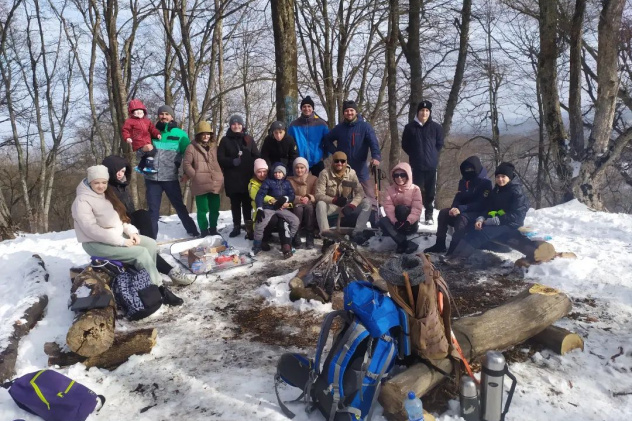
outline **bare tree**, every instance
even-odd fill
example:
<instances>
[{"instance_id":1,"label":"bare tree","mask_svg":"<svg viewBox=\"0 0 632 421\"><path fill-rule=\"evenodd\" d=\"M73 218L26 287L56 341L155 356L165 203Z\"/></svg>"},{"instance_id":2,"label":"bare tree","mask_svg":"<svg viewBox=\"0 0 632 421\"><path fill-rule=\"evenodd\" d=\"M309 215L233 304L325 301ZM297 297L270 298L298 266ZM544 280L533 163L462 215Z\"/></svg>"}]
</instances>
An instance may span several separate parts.
<instances>
[{"instance_id":1,"label":"bare tree","mask_svg":"<svg viewBox=\"0 0 632 421\"><path fill-rule=\"evenodd\" d=\"M297 112L298 87L297 68L297 48L294 18L295 0L277 0L271 2L272 21L273 25L275 50L276 74L276 119L285 122L288 124L296 118Z\"/></svg>"}]
</instances>

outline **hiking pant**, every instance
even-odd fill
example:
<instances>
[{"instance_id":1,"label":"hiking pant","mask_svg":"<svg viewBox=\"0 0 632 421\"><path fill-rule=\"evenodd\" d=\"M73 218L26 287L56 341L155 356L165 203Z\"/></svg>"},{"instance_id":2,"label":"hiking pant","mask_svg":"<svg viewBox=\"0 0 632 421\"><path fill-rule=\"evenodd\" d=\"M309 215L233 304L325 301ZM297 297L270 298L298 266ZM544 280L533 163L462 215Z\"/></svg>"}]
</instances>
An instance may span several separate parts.
<instances>
[{"instance_id":1,"label":"hiking pant","mask_svg":"<svg viewBox=\"0 0 632 421\"><path fill-rule=\"evenodd\" d=\"M210 227L216 229L219 216L220 202L220 194L207 193L206 194L195 196L197 211L197 217L198 225L200 230L206 230ZM207 217L207 212L208 214L208 220Z\"/></svg>"},{"instance_id":2,"label":"hiking pant","mask_svg":"<svg viewBox=\"0 0 632 421\"><path fill-rule=\"evenodd\" d=\"M450 226L454 227L454 233L450 245L452 249L457 245L460 238L464 235L466 227L468 226L470 220L474 220L474 218L470 218L467 213L462 213L456 216L450 216L449 212L451 208L445 208L440 211L438 215L436 239L436 244L445 246L446 242L448 227Z\"/></svg>"},{"instance_id":3,"label":"hiking pant","mask_svg":"<svg viewBox=\"0 0 632 421\"><path fill-rule=\"evenodd\" d=\"M430 170L417 170L413 165L412 168L413 184L417 185L421 189L422 195L423 205L425 209L425 219L431 219L433 215L433 207L436 191L436 183L437 171L436 169Z\"/></svg>"},{"instance_id":4,"label":"hiking pant","mask_svg":"<svg viewBox=\"0 0 632 421\"><path fill-rule=\"evenodd\" d=\"M248 193L235 193L228 196L230 200L231 206L231 211L233 222L233 226L236 228L240 228L241 224L241 214L243 211L244 221L251 220L252 207L251 200Z\"/></svg>"},{"instance_id":5,"label":"hiking pant","mask_svg":"<svg viewBox=\"0 0 632 421\"><path fill-rule=\"evenodd\" d=\"M270 240L272 233L276 231L278 233L281 246L286 244L290 245L293 237L290 237L290 228L288 222L287 222L276 214L274 214L270 219L266 227L265 227L262 241L267 242Z\"/></svg>"},{"instance_id":6,"label":"hiking pant","mask_svg":"<svg viewBox=\"0 0 632 421\"><path fill-rule=\"evenodd\" d=\"M342 226L351 219L355 218L354 233L363 231L365 228L371 214L371 201L365 197L360 204L351 215L343 218L340 225ZM316 204L316 216L319 228L321 232L327 231L330 229L328 219L327 219L329 215L337 214L341 209L338 205L328 204L322 201L321 201Z\"/></svg>"},{"instance_id":7,"label":"hiking pant","mask_svg":"<svg viewBox=\"0 0 632 421\"><path fill-rule=\"evenodd\" d=\"M477 250L483 248L485 244L491 241L505 245L522 253L528 257L526 258L533 259L534 251L538 248L538 243L531 240L524 236L515 228L504 225L498 226L483 226L483 230L476 230L474 229L468 230L454 250L453 255L459 257L468 257Z\"/></svg>"},{"instance_id":8,"label":"hiking pant","mask_svg":"<svg viewBox=\"0 0 632 421\"><path fill-rule=\"evenodd\" d=\"M392 238L398 246L403 245L407 240L407 235L409 235L417 232L418 228L418 222L412 225L407 229L397 229L388 217L382 217L379 221L379 225L383 232L385 234Z\"/></svg>"},{"instance_id":9,"label":"hiking pant","mask_svg":"<svg viewBox=\"0 0 632 421\"><path fill-rule=\"evenodd\" d=\"M142 209L136 211L129 215L132 224L138 229L141 236L151 237L153 230L151 224L151 220L150 216L149 211ZM157 269L160 273L167 274L174 268L170 264L165 261L158 252L156 255L156 265Z\"/></svg>"},{"instance_id":10,"label":"hiking pant","mask_svg":"<svg viewBox=\"0 0 632 421\"><path fill-rule=\"evenodd\" d=\"M91 256L96 256L116 260L133 265L138 270L146 269L149 274L152 282L158 286L162 286L162 278L156 267L157 243L151 238L141 235L139 245L129 247L121 246L115 246L98 242L90 242L82 243L83 249Z\"/></svg>"},{"instance_id":11,"label":"hiking pant","mask_svg":"<svg viewBox=\"0 0 632 421\"><path fill-rule=\"evenodd\" d=\"M263 209L256 212L264 211L264 219L260 222L255 223L254 232L254 241L261 241L264 235L264 231L270 222L272 217L276 215L280 219L286 222L289 226L289 231L285 234L288 234L290 239L294 237L298 230L300 222L297 216L293 214L290 210L286 209L272 210L274 209Z\"/></svg>"},{"instance_id":12,"label":"hiking pant","mask_svg":"<svg viewBox=\"0 0 632 421\"><path fill-rule=\"evenodd\" d=\"M300 222L299 227L310 233L314 232L316 227L316 216L314 204L310 203L304 205L297 205L292 208L292 212L296 215Z\"/></svg>"},{"instance_id":13,"label":"hiking pant","mask_svg":"<svg viewBox=\"0 0 632 421\"><path fill-rule=\"evenodd\" d=\"M167 197L174 208L187 233L192 234L199 235L198 230L186 207L183 202L182 192L179 181L175 180L171 181L156 181L145 179L146 189L146 198L151 219L153 232L151 238L156 239L158 232L158 222L160 215L160 208L162 197L162 192L166 193Z\"/></svg>"}]
</instances>

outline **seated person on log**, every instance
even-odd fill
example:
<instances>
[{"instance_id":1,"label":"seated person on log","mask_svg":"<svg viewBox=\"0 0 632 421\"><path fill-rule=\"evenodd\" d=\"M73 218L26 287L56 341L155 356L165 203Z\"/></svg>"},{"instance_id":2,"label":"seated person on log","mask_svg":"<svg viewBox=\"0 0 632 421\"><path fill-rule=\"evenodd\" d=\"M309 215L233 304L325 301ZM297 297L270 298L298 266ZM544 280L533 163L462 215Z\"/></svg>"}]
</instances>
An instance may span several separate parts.
<instances>
[{"instance_id":1,"label":"seated person on log","mask_svg":"<svg viewBox=\"0 0 632 421\"><path fill-rule=\"evenodd\" d=\"M183 301L162 284L162 278L156 267L157 244L152 238L139 234L138 229L131 224L125 208L112 189L108 189L108 181L109 177L108 168L102 164L87 168L87 178L83 179L77 187L77 195L71 208L77 239L89 255L120 261L132 265L139 270L146 269L153 283L159 286L164 305L181 305Z\"/></svg>"},{"instance_id":2,"label":"seated person on log","mask_svg":"<svg viewBox=\"0 0 632 421\"><path fill-rule=\"evenodd\" d=\"M347 163L347 155L341 151L333 153L331 166L320 173L318 179L316 187L316 216L321 235L327 236L330 230L328 216L338 214L338 218L342 218L340 226L354 226L351 239L358 244L362 244L367 240L363 233L371 213L371 201L365 197L363 188L355 172ZM324 241L324 247L332 243L329 241Z\"/></svg>"},{"instance_id":3,"label":"seated person on log","mask_svg":"<svg viewBox=\"0 0 632 421\"><path fill-rule=\"evenodd\" d=\"M250 196L253 201L255 211L253 216L254 224L254 238L252 251L255 255L261 251L270 251L270 245L263 239L269 239L273 230L277 228L284 258L292 258L291 240L298 230L299 219L288 209L293 201L295 196L290 183L285 178L285 167L281 164L277 163L274 168L277 174L271 173L272 178L268 177L268 166L264 159L259 158L255 160L254 167L255 176L249 182L248 189Z\"/></svg>"},{"instance_id":4,"label":"seated person on log","mask_svg":"<svg viewBox=\"0 0 632 421\"><path fill-rule=\"evenodd\" d=\"M471 156L461 163L460 170L462 177L458 185L458 191L453 200L451 207L440 210L438 217L438 224L436 236L436 243L431 247L425 249L424 252L433 253L441 253L446 252L446 241L448 226L454 227L454 234L451 241L450 246L452 252L457 245L459 240L459 234L465 234L465 228L473 222L483 209L484 203L492 188L492 183L487 177L487 171L481 163L480 159L476 156Z\"/></svg>"},{"instance_id":5,"label":"seated person on log","mask_svg":"<svg viewBox=\"0 0 632 421\"><path fill-rule=\"evenodd\" d=\"M518 229L523 223L529 207L528 199L524 193L522 186L516 175L514 165L507 162L501 162L495 172L495 185L485 202L484 209L477 218L473 230L468 230L452 253L448 253L455 257L467 257L474 253L477 249L481 249L487 242L492 241L508 246L526 255L526 260L532 263L549 261L555 257L555 250L551 244L543 242L532 241L520 233Z\"/></svg>"},{"instance_id":6,"label":"seated person on log","mask_svg":"<svg viewBox=\"0 0 632 421\"><path fill-rule=\"evenodd\" d=\"M418 224L423 208L422 195L419 187L412 183L412 171L409 163L400 163L395 166L391 172L392 180L392 185L387 189L383 205L386 215L379 220L379 225L385 234L391 237L397 245L397 253L413 253L418 249L418 244L412 241L408 241L406 236L418 231Z\"/></svg>"},{"instance_id":7,"label":"seated person on log","mask_svg":"<svg viewBox=\"0 0 632 421\"><path fill-rule=\"evenodd\" d=\"M107 157L103 160L102 164L107 167L109 176L108 183L108 190L111 190L125 207L125 212L131 224L137 228L140 234L151 238L153 230L150 215L148 211L144 209L140 209L136 210L132 198L128 189L132 169L130 163L123 157L112 155ZM159 253L156 256L156 267L159 272L170 277L174 283L182 285L188 285L194 282L196 278L195 275L186 274L178 267L173 267L162 258Z\"/></svg>"},{"instance_id":8,"label":"seated person on log","mask_svg":"<svg viewBox=\"0 0 632 421\"><path fill-rule=\"evenodd\" d=\"M316 231L315 194L317 177L309 173L308 161L305 158L299 157L294 160L294 176L289 176L288 178L295 192L295 196L292 211L298 218L300 222L299 230L304 229L306 236L305 245L306 249L313 249L314 245L314 236ZM294 236L293 245L297 249L303 246L299 233Z\"/></svg>"}]
</instances>

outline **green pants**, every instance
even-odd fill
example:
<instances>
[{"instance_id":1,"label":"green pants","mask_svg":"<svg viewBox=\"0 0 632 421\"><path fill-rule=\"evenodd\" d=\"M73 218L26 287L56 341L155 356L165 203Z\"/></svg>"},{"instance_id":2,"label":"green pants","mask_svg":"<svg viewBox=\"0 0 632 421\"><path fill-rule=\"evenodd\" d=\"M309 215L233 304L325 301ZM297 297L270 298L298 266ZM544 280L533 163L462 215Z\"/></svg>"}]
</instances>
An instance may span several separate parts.
<instances>
[{"instance_id":1,"label":"green pants","mask_svg":"<svg viewBox=\"0 0 632 421\"><path fill-rule=\"evenodd\" d=\"M98 242L91 242L81 243L84 250L91 256L96 256L116 260L133 265L137 270L146 269L150 276L152 282L158 286L162 286L162 278L156 267L157 243L151 238L140 235L140 244L131 247L119 246L115 246Z\"/></svg>"},{"instance_id":2,"label":"green pants","mask_svg":"<svg viewBox=\"0 0 632 421\"><path fill-rule=\"evenodd\" d=\"M219 216L220 202L220 194L207 193L206 194L195 196L195 198L197 209L197 217L198 225L200 230L205 230L209 228L216 228ZM207 213L209 214L208 219L207 218Z\"/></svg>"}]
</instances>

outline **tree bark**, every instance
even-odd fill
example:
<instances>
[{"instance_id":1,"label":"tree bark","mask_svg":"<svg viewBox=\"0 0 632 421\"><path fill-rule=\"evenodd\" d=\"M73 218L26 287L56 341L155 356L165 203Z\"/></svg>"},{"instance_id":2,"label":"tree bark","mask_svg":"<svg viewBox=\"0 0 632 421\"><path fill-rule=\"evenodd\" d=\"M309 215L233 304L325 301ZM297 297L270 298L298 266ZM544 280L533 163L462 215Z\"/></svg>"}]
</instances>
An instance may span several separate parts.
<instances>
[{"instance_id":1,"label":"tree bark","mask_svg":"<svg viewBox=\"0 0 632 421\"><path fill-rule=\"evenodd\" d=\"M276 119L283 122L288 125L296 118L297 114L298 85L297 72L297 48L294 15L294 10L295 4L294 0L272 0L271 7L275 49L276 95Z\"/></svg>"},{"instance_id":2,"label":"tree bark","mask_svg":"<svg viewBox=\"0 0 632 421\"><path fill-rule=\"evenodd\" d=\"M422 0L409 0L409 14L408 41L404 40L403 36L400 36L400 43L404 52L405 57L410 67L410 90L409 105L408 120L412 122L417 112L417 105L423 98L423 90L422 65L420 45L420 28L421 24L420 17Z\"/></svg>"},{"instance_id":3,"label":"tree bark","mask_svg":"<svg viewBox=\"0 0 632 421\"><path fill-rule=\"evenodd\" d=\"M586 4L586 0L576 0L574 13L571 24L570 33L570 58L569 105L569 119L570 143L572 156L576 159L582 156L584 149L584 132L581 102L582 78L582 48L583 26Z\"/></svg>"},{"instance_id":4,"label":"tree bark","mask_svg":"<svg viewBox=\"0 0 632 421\"><path fill-rule=\"evenodd\" d=\"M568 313L573 306L570 300L563 292L537 284L535 284L499 307L487 311L481 315L459 319L452 323L452 328L465 356L469 361L484 354L487 350L502 350L522 342L532 337ZM388 419L407 420L403 403L408 391L414 391L417 396L422 396L446 378L440 372L422 363L418 363L392 378L383 385L379 398ZM453 364L452 359L432 360L433 365L447 372L452 372Z\"/></svg>"},{"instance_id":5,"label":"tree bark","mask_svg":"<svg viewBox=\"0 0 632 421\"><path fill-rule=\"evenodd\" d=\"M399 162L401 150L401 143L399 140L397 103L398 105L397 90L397 73L396 50L398 42L399 24L399 0L389 0L389 10L388 33L386 52L386 61L388 100L388 114L390 146L389 151L389 175L392 170Z\"/></svg>"}]
</instances>

